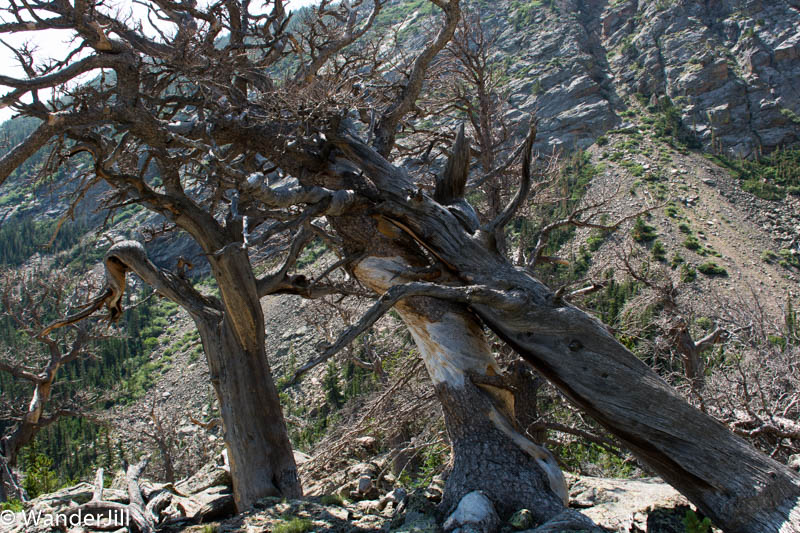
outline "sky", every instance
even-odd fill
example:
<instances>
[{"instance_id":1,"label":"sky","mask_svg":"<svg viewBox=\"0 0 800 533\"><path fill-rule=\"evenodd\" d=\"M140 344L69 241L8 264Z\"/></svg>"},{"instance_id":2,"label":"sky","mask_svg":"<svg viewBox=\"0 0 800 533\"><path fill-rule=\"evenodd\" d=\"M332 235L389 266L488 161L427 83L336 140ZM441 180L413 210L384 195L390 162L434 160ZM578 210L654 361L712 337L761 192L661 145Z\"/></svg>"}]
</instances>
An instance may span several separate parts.
<instances>
[{"instance_id":1,"label":"sky","mask_svg":"<svg viewBox=\"0 0 800 533\"><path fill-rule=\"evenodd\" d=\"M72 32L57 30L50 30L37 32L21 32L16 34L0 36L4 42L12 47L17 48L28 42L36 47L35 57L38 62L42 62L50 58L62 58L65 51L74 47L76 43L71 43ZM3 75L21 78L25 76L23 70L19 67L13 52L0 43L0 71ZM145 16L146 10L143 6L130 0L112 0L106 3L120 10L122 14L130 13L136 18L142 20L146 27L150 27ZM286 7L290 10L315 3L315 0L289 0ZM9 108L2 108L0 112L0 123L14 116L14 112ZM0 94L6 94L10 89L6 87L0 86ZM84 81L96 76L96 73L89 73L84 76ZM48 96L42 91L39 96L43 100ZM8 15L4 13L0 15L0 20ZM200 0L199 5L203 4L205 0Z\"/></svg>"}]
</instances>

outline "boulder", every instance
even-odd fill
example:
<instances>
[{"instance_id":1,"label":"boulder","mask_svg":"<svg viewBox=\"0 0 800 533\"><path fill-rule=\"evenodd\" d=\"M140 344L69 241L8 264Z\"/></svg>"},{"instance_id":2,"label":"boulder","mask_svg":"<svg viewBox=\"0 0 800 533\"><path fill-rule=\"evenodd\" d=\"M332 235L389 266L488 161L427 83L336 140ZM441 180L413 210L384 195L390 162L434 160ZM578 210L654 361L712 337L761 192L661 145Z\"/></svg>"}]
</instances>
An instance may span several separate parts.
<instances>
[{"instance_id":1,"label":"boulder","mask_svg":"<svg viewBox=\"0 0 800 533\"><path fill-rule=\"evenodd\" d=\"M653 478L637 480L582 477L576 479L570 486L570 506L580 508L581 512L600 526L616 531L646 531L648 516L655 509L669 509L688 506L689 502L673 488L659 479Z\"/></svg>"},{"instance_id":2,"label":"boulder","mask_svg":"<svg viewBox=\"0 0 800 533\"><path fill-rule=\"evenodd\" d=\"M358 501L363 500L372 500L378 498L379 494L372 479L369 475L363 474L355 481L355 488L350 493L351 498Z\"/></svg>"},{"instance_id":3,"label":"boulder","mask_svg":"<svg viewBox=\"0 0 800 533\"><path fill-rule=\"evenodd\" d=\"M480 491L473 491L464 496L460 501L455 511L448 517L443 526L445 532L464 533L493 533L499 527L500 521L492 503L485 494Z\"/></svg>"}]
</instances>

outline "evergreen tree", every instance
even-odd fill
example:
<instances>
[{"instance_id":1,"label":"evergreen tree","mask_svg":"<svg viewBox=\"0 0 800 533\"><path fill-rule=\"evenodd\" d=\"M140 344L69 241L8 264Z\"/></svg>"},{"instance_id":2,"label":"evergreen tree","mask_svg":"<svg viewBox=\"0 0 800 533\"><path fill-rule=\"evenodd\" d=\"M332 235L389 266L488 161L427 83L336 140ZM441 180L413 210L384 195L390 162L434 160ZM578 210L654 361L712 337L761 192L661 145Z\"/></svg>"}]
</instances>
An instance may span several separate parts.
<instances>
[{"instance_id":1,"label":"evergreen tree","mask_svg":"<svg viewBox=\"0 0 800 533\"><path fill-rule=\"evenodd\" d=\"M328 362L325 375L323 379L323 388L325 395L326 403L333 409L337 409L341 407L344 402L344 397L341 391L339 371L337 366L333 360Z\"/></svg>"}]
</instances>

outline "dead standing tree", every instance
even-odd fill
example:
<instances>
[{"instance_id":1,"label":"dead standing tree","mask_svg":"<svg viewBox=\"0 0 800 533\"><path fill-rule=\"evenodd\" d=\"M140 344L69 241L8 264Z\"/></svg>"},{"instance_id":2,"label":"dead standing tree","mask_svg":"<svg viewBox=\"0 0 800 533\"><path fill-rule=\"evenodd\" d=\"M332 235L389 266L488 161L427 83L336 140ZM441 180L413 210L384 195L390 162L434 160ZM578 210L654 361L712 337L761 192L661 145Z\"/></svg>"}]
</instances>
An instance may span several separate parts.
<instances>
[{"instance_id":1,"label":"dead standing tree","mask_svg":"<svg viewBox=\"0 0 800 533\"><path fill-rule=\"evenodd\" d=\"M117 243L105 256L109 288L95 303L105 302L117 317L126 272L134 271L159 292L183 306L198 324L220 404L239 508L267 494L297 495L300 490L274 386L266 362L260 296L284 292L314 297L337 289L323 284L310 288L304 277L291 274L296 258L312 234L355 258L350 269L361 282L383 296L371 311L326 352L332 353L394 305L412 332L442 404L456 459L444 499L451 507L464 493L481 487L502 507L524 502L544 523L565 512L563 479L551 454L523 437L511 424L507 393L490 383L498 369L481 328L485 324L644 461L729 532L799 531L800 478L788 469L756 451L714 419L692 408L594 319L568 303L498 252L490 236L509 222L529 192L531 135L524 146L522 184L513 199L493 220L481 225L463 195L470 159L466 140L459 141L432 198L423 192L406 172L389 161L400 124L413 109L432 59L452 37L459 15L458 1L431 0L442 10L442 27L418 55L378 120L360 129L354 124L360 104L352 88L360 72L339 68L335 77L326 76L326 66L304 67L288 80L270 76L293 42L280 0L267 15L251 15L248 1L223 1L201 10L192 2L152 0L149 5L173 30L152 39L85 0L27 1L21 8L12 3L13 21L0 26L0 32L71 28L87 51L83 58L73 54L26 79L0 78L12 91L1 100L42 121L35 133L0 159L0 179L53 138L68 152L88 151L94 159L93 171L117 193L117 201L139 202L189 233L206 252L222 298L204 297L182 278L152 265L136 242ZM277 233L298 230L283 266L266 276L256 278L249 260L247 246L261 246ZM67 101L20 103L21 96L99 69L115 72ZM364 143L358 131L371 130L372 144ZM351 5L342 2L343 20L349 21ZM310 221L326 217L331 231ZM230 33L227 42L217 41L223 30ZM329 24L334 33L347 26Z\"/></svg>"},{"instance_id":2,"label":"dead standing tree","mask_svg":"<svg viewBox=\"0 0 800 533\"><path fill-rule=\"evenodd\" d=\"M67 288L69 280L55 274L45 275L33 271L25 274L4 276L1 285L2 315L11 322L23 340L16 348L0 356L0 370L19 380L29 383L32 390L30 396L18 398L21 405L7 405L8 412L0 412L3 418L15 421L0 438L0 502L12 499L24 499L24 493L13 474L22 448L30 444L39 432L56 422L63 416L79 416L86 411L89 394L79 394L69 397L52 397L60 369L64 366L88 356L92 341L97 339L101 333L97 325L84 322L76 326L55 331L49 327L48 318L70 310L70 299ZM3 404L15 400L10 390L3 394Z\"/></svg>"},{"instance_id":3,"label":"dead standing tree","mask_svg":"<svg viewBox=\"0 0 800 533\"><path fill-rule=\"evenodd\" d=\"M497 58L499 30L489 31L476 12L466 11L448 48L451 64L449 100L443 110L451 109L466 116L475 137L478 161L481 171L481 183L472 183L471 188L483 185L487 195L488 205L487 215L489 219L496 217L504 207L501 195L504 191L504 178L513 162L517 160L519 154L515 153L498 166L497 160L503 149L509 150L513 137L512 125L504 119L503 114L509 109L502 86L505 70ZM496 228L495 237L498 249L506 254L505 228Z\"/></svg>"},{"instance_id":4,"label":"dead standing tree","mask_svg":"<svg viewBox=\"0 0 800 533\"><path fill-rule=\"evenodd\" d=\"M633 258L638 254L634 250L616 255L626 273L633 279L642 284L645 289L628 307L626 314L635 314L651 307L660 310L659 328L661 332L656 344L679 353L683 374L689 385L691 390L698 398L702 398L702 391L705 385L706 364L703 354L716 345L725 342L731 333L723 327L716 327L703 337L695 339L690 329L690 322L687 318L689 307L679 298L682 290L677 274L659 264L654 265L648 260L637 263Z\"/></svg>"}]
</instances>

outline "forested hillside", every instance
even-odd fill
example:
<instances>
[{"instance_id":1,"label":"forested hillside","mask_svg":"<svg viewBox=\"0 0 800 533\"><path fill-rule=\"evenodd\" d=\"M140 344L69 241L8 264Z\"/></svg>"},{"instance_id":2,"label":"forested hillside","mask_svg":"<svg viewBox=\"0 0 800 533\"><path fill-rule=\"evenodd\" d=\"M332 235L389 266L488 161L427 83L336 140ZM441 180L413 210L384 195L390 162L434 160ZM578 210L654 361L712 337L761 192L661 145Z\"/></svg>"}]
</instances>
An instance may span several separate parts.
<instances>
[{"instance_id":1,"label":"forested hillside","mask_svg":"<svg viewBox=\"0 0 800 533\"><path fill-rule=\"evenodd\" d=\"M0 33L17 33L35 13L62 17L92 57L42 66L34 84L56 87L79 71L97 74L91 83L68 89L54 110L19 98L33 85L1 75L0 82L19 116L0 125L0 434L7 509L120 503L143 511L131 530L209 522L209 531L512 531L710 531L799 531L800 518L790 500L800 486L800 368L800 289L800 7L793 0L623 1L544 0L484 2L406 0L326 4L286 13L275 1L264 16L237 11L238 1L212 8L145 1L171 31L146 39L109 11L34 2L32 8L0 8ZM89 482L103 467L108 498L95 500ZM131 482L142 503L122 493ZM40 22L39 39L56 22ZM34 498L63 488L61 496Z\"/></svg>"}]
</instances>

